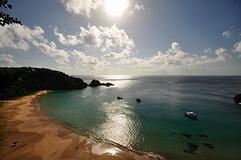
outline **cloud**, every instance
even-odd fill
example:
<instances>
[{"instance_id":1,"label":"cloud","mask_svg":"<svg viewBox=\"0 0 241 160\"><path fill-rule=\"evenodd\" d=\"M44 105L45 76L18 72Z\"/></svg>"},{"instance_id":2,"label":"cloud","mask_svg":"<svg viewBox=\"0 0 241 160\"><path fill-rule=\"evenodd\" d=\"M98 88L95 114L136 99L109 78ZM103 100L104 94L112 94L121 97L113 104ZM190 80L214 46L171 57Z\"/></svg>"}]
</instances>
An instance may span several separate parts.
<instances>
[{"instance_id":1,"label":"cloud","mask_svg":"<svg viewBox=\"0 0 241 160\"><path fill-rule=\"evenodd\" d=\"M60 50L56 48L56 44L54 42L50 42L48 45L48 40L44 38L43 33L44 35L44 30L40 27L35 25L34 29L30 29L30 28L24 25L20 26L21 25L9 25L1 28L0 33L1 37L0 42L0 48L4 49L8 48L26 51L29 50L31 42L33 46L35 46L42 52L47 55L51 57L54 57L57 63L66 65L67 62L69 62L69 56L66 50ZM1 61L6 62L12 63L14 62L12 59L11 55L2 55L1 57Z\"/></svg>"},{"instance_id":2,"label":"cloud","mask_svg":"<svg viewBox=\"0 0 241 160\"><path fill-rule=\"evenodd\" d=\"M55 26L54 33L58 38L59 42L65 45L73 45L83 44L90 47L90 46L95 47L99 47L102 42L102 39L100 35L101 34L100 30L96 26L92 26L88 25L88 29L86 29L82 27L80 27L80 33L77 35L67 35L66 38L63 34L58 32L58 28L56 27Z\"/></svg>"},{"instance_id":3,"label":"cloud","mask_svg":"<svg viewBox=\"0 0 241 160\"><path fill-rule=\"evenodd\" d=\"M74 56L75 59L77 59L77 63L80 63L81 65L89 67L90 69L97 70L109 70L111 65L109 62L105 61L100 61L97 57L91 56L87 56L84 52L80 52L80 51L75 50L71 52L71 55Z\"/></svg>"},{"instance_id":4,"label":"cloud","mask_svg":"<svg viewBox=\"0 0 241 160\"><path fill-rule=\"evenodd\" d=\"M233 52L240 53L241 53L241 41L236 43L235 44L233 48Z\"/></svg>"},{"instance_id":5,"label":"cloud","mask_svg":"<svg viewBox=\"0 0 241 160\"><path fill-rule=\"evenodd\" d=\"M71 54L75 56L75 58L77 58L79 62L80 62L85 65L91 65L89 66L94 65L98 64L99 61L98 58L91 56L86 56L84 52L80 52L76 50L74 50Z\"/></svg>"},{"instance_id":6,"label":"cloud","mask_svg":"<svg viewBox=\"0 0 241 160\"><path fill-rule=\"evenodd\" d=\"M167 51L170 53L174 53L174 54L180 51L181 51L181 49L179 43L175 42L174 41L171 45L171 48Z\"/></svg>"},{"instance_id":7,"label":"cloud","mask_svg":"<svg viewBox=\"0 0 241 160\"><path fill-rule=\"evenodd\" d=\"M121 52L120 53L112 52L105 54L102 56L102 59L119 59L128 57L131 53L128 49L126 49Z\"/></svg>"},{"instance_id":8,"label":"cloud","mask_svg":"<svg viewBox=\"0 0 241 160\"><path fill-rule=\"evenodd\" d=\"M134 6L134 8L129 11L128 14L130 15L134 15L135 13L136 12L142 10L146 10L146 6L145 8L144 5L139 5L137 2Z\"/></svg>"},{"instance_id":9,"label":"cloud","mask_svg":"<svg viewBox=\"0 0 241 160\"><path fill-rule=\"evenodd\" d=\"M235 53L241 53L241 41L236 43L235 44L232 51ZM241 58L241 54L240 54L236 57Z\"/></svg>"},{"instance_id":10,"label":"cloud","mask_svg":"<svg viewBox=\"0 0 241 160\"><path fill-rule=\"evenodd\" d=\"M212 50L209 48L208 48L203 51L205 54L212 53Z\"/></svg>"},{"instance_id":11,"label":"cloud","mask_svg":"<svg viewBox=\"0 0 241 160\"><path fill-rule=\"evenodd\" d=\"M177 65L182 65L182 64L187 57L188 53L185 53L182 51L180 46L179 43L175 42L173 42L170 49L168 49L167 54L168 52L168 57L165 57L165 62L166 64Z\"/></svg>"},{"instance_id":12,"label":"cloud","mask_svg":"<svg viewBox=\"0 0 241 160\"><path fill-rule=\"evenodd\" d=\"M204 65L208 65L214 63L220 62L224 62L229 60L233 57L232 56L228 54L226 49L222 48L217 49L214 53L218 56L214 58L211 58L205 55L206 56L191 55L182 51L180 46L178 42L173 42L170 49L169 49L164 53L160 51L157 52L157 54L151 57L145 58L125 58L120 60L117 64L120 65L127 67L133 67L137 68L137 70L145 72L156 72L162 70L170 71L179 70L183 70Z\"/></svg>"},{"instance_id":13,"label":"cloud","mask_svg":"<svg viewBox=\"0 0 241 160\"><path fill-rule=\"evenodd\" d=\"M67 35L66 39L62 33L58 33L58 29L56 26L54 29L54 33L58 38L59 42L66 45L78 45L76 44L81 43L77 36L69 35Z\"/></svg>"},{"instance_id":14,"label":"cloud","mask_svg":"<svg viewBox=\"0 0 241 160\"><path fill-rule=\"evenodd\" d=\"M214 60L218 62L220 61L224 62L229 60L233 57L232 56L228 54L226 49L222 48L220 48L216 50L215 53L218 57Z\"/></svg>"},{"instance_id":15,"label":"cloud","mask_svg":"<svg viewBox=\"0 0 241 160\"><path fill-rule=\"evenodd\" d=\"M82 44L88 47L93 47L100 48L101 52L105 53L105 55L101 58L113 59L120 58L131 55L131 51L135 46L134 40L130 39L126 32L124 30L117 28L115 24L114 24L110 27L96 26L92 26L89 24L87 28L87 29L80 27L80 32L76 35L69 35L65 36L61 33L58 33L58 29L59 28L55 27L54 32L60 42L61 43L67 45L73 45Z\"/></svg>"},{"instance_id":16,"label":"cloud","mask_svg":"<svg viewBox=\"0 0 241 160\"><path fill-rule=\"evenodd\" d=\"M9 54L0 54L0 63L1 65L0 66L5 66L8 65L6 66L10 65L15 64L15 61L13 60L13 56Z\"/></svg>"},{"instance_id":17,"label":"cloud","mask_svg":"<svg viewBox=\"0 0 241 160\"><path fill-rule=\"evenodd\" d=\"M60 50L56 48L56 44L53 42L48 43L50 44L40 43L36 41L33 41L33 45L37 47L40 51L47 55L51 57L54 57L56 62L63 65L66 65L67 62L69 62L69 55L67 51L60 49Z\"/></svg>"},{"instance_id":18,"label":"cloud","mask_svg":"<svg viewBox=\"0 0 241 160\"><path fill-rule=\"evenodd\" d=\"M130 11L128 11L129 16L130 15L134 15L134 13L131 9Z\"/></svg>"},{"instance_id":19,"label":"cloud","mask_svg":"<svg viewBox=\"0 0 241 160\"><path fill-rule=\"evenodd\" d=\"M140 10L144 10L147 9L143 6L145 5L140 5L136 3L135 6L135 8L134 9L138 11Z\"/></svg>"},{"instance_id":20,"label":"cloud","mask_svg":"<svg viewBox=\"0 0 241 160\"><path fill-rule=\"evenodd\" d=\"M223 38L224 37L227 38L231 37L231 32L232 31L228 30L222 33Z\"/></svg>"},{"instance_id":21,"label":"cloud","mask_svg":"<svg viewBox=\"0 0 241 160\"><path fill-rule=\"evenodd\" d=\"M99 47L102 43L103 41L101 35L102 34L100 30L96 26L92 26L88 25L89 30L87 30L82 27L80 28L81 32L80 34L81 40L82 43L88 46L92 46Z\"/></svg>"},{"instance_id":22,"label":"cloud","mask_svg":"<svg viewBox=\"0 0 241 160\"><path fill-rule=\"evenodd\" d=\"M113 52L111 52L102 56L102 59L117 59L123 57L121 56L117 53Z\"/></svg>"},{"instance_id":23,"label":"cloud","mask_svg":"<svg viewBox=\"0 0 241 160\"><path fill-rule=\"evenodd\" d=\"M93 14L92 11L97 9L104 4L104 0L60 0L60 1L64 6L66 11L67 11L74 14L80 15L84 15L90 18Z\"/></svg>"},{"instance_id":24,"label":"cloud","mask_svg":"<svg viewBox=\"0 0 241 160\"><path fill-rule=\"evenodd\" d=\"M0 31L1 38L0 39L0 48L5 49L5 48L9 48L13 49L26 51L29 50L30 47L29 42L33 41L35 39L39 39L43 40L43 36L42 35L44 32L42 28L36 25L34 29L31 29L24 25L20 26L21 25L8 25L3 27L2 27Z\"/></svg>"},{"instance_id":25,"label":"cloud","mask_svg":"<svg viewBox=\"0 0 241 160\"><path fill-rule=\"evenodd\" d=\"M110 28L108 27L102 27L101 25L100 29L102 33L101 35L103 36L103 44L108 44L106 45L102 45L101 48L102 51L106 51L108 55L109 54L114 52L120 54L119 56L115 56L112 58L120 58L124 56L129 56L131 53L131 51L135 46L134 40L130 39L129 37L124 30L120 29L117 28L115 24L113 24ZM106 57L108 56L103 56L103 58Z\"/></svg>"}]
</instances>

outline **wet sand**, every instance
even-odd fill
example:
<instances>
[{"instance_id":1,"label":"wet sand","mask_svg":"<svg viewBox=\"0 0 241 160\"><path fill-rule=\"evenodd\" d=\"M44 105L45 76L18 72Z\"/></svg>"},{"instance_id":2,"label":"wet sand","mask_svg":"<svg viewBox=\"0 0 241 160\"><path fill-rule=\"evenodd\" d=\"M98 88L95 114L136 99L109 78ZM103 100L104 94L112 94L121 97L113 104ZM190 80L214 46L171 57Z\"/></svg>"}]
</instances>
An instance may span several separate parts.
<instances>
[{"instance_id":1,"label":"wet sand","mask_svg":"<svg viewBox=\"0 0 241 160\"><path fill-rule=\"evenodd\" d=\"M148 153L139 153L125 148L116 144L112 144L101 141L97 141L93 138L85 136L79 136L69 129L68 129L57 123L53 122L43 115L38 112L39 108L38 101L41 96L42 95L47 93L47 91L41 91L33 95L25 96L19 99L4 101L3 105L0 109L0 113L6 113L7 127L8 134L0 150L0 159L6 160L23 159L48 159L59 160L57 159L72 160L76 159L85 160L153 160L160 159L164 160L165 158L161 156Z\"/></svg>"}]
</instances>

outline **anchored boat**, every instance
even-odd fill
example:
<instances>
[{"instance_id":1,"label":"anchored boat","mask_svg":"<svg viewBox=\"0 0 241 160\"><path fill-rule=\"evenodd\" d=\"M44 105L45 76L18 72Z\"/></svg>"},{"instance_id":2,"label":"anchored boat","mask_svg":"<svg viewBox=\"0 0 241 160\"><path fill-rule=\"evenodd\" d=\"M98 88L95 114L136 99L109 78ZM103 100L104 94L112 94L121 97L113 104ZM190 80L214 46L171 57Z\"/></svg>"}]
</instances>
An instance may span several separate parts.
<instances>
[{"instance_id":1,"label":"anchored boat","mask_svg":"<svg viewBox=\"0 0 241 160\"><path fill-rule=\"evenodd\" d=\"M197 119L197 115L193 112L186 112L183 114L193 119Z\"/></svg>"}]
</instances>

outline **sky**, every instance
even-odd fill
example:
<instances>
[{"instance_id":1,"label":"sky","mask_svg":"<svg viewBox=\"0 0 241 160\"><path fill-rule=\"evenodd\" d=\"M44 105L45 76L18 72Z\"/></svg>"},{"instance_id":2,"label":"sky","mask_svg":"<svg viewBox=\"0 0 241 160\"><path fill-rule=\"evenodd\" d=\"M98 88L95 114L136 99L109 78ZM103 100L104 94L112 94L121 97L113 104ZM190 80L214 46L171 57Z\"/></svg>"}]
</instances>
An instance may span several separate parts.
<instances>
[{"instance_id":1,"label":"sky","mask_svg":"<svg viewBox=\"0 0 241 160\"><path fill-rule=\"evenodd\" d=\"M14 0L8 0L8 3L12 4L12 9L6 9L1 6L0 10L17 18L21 21L23 25L13 24L0 27L0 67L20 67L27 66L45 68L61 71L69 75L241 75L241 0L30 0L24 0L20 1Z\"/></svg>"}]
</instances>

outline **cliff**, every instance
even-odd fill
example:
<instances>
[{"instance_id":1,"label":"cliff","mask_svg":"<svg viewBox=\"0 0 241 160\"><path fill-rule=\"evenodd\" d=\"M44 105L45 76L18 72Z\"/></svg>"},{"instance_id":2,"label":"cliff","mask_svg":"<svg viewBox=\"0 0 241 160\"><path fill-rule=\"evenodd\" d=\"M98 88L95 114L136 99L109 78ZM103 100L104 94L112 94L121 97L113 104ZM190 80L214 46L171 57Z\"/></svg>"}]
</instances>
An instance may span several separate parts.
<instances>
[{"instance_id":1,"label":"cliff","mask_svg":"<svg viewBox=\"0 0 241 160\"><path fill-rule=\"evenodd\" d=\"M64 90L81 89L87 87L87 84L81 79L66 75L65 73L44 68L23 67L19 68L15 68L11 67L12 68L3 67L5 68L0 68L0 81L1 79L0 88L0 99L9 99L25 95L36 91L43 90Z\"/></svg>"}]
</instances>

